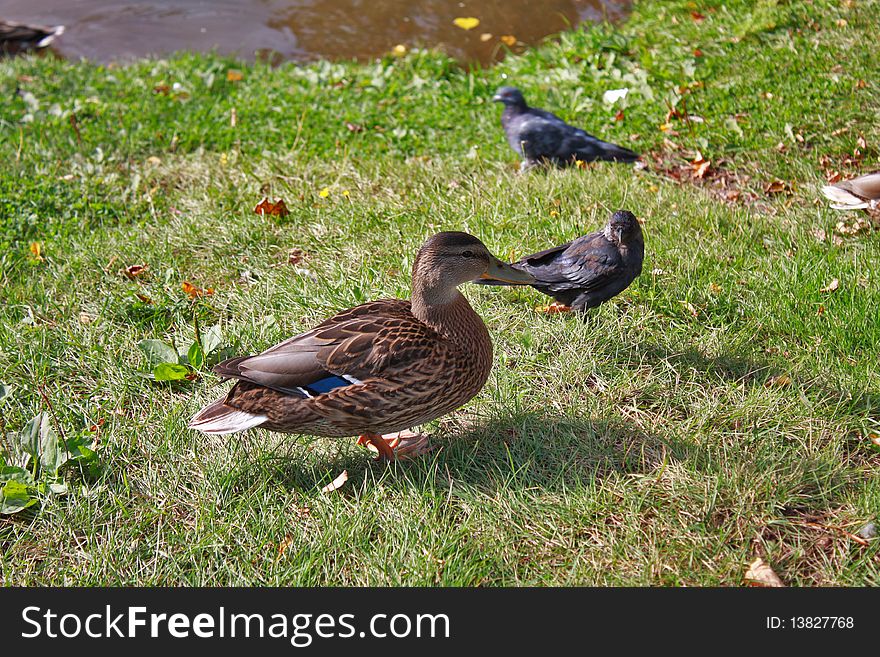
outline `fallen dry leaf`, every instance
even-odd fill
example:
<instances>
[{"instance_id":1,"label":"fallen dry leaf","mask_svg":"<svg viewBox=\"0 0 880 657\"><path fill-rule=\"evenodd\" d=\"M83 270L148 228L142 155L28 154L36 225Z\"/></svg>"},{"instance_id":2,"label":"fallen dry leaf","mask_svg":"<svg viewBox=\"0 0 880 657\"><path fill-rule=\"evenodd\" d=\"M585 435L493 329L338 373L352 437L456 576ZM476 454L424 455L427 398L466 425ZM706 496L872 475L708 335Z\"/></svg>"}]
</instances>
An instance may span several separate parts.
<instances>
[{"instance_id":1,"label":"fallen dry leaf","mask_svg":"<svg viewBox=\"0 0 880 657\"><path fill-rule=\"evenodd\" d=\"M758 557L749 567L746 573L745 578L750 586L763 587L783 587L785 586L781 580L772 569L762 558Z\"/></svg>"},{"instance_id":2,"label":"fallen dry leaf","mask_svg":"<svg viewBox=\"0 0 880 657\"><path fill-rule=\"evenodd\" d=\"M619 111L615 114L614 119L616 121L620 121L624 120L625 116L625 114L623 110L617 110Z\"/></svg>"},{"instance_id":3,"label":"fallen dry leaf","mask_svg":"<svg viewBox=\"0 0 880 657\"><path fill-rule=\"evenodd\" d=\"M338 489L344 485L347 481L349 477L347 470L343 470L343 472L339 475L329 484L323 487L321 490L322 493L329 493L334 491Z\"/></svg>"},{"instance_id":4,"label":"fallen dry leaf","mask_svg":"<svg viewBox=\"0 0 880 657\"><path fill-rule=\"evenodd\" d=\"M242 80L244 76L240 70L234 69L229 69L227 72L227 81L232 82L237 82Z\"/></svg>"},{"instance_id":5,"label":"fallen dry leaf","mask_svg":"<svg viewBox=\"0 0 880 657\"><path fill-rule=\"evenodd\" d=\"M785 387L791 384L792 380L790 376L786 374L780 374L782 375L774 376L770 377L764 384L764 388L777 387Z\"/></svg>"},{"instance_id":6,"label":"fallen dry leaf","mask_svg":"<svg viewBox=\"0 0 880 657\"><path fill-rule=\"evenodd\" d=\"M819 290L820 293L830 293L835 291L839 288L840 284L839 279L834 278L829 284Z\"/></svg>"},{"instance_id":7,"label":"fallen dry leaf","mask_svg":"<svg viewBox=\"0 0 880 657\"><path fill-rule=\"evenodd\" d=\"M764 188L765 193L771 194L784 193L790 193L791 189L789 184L783 181L776 180L767 184Z\"/></svg>"},{"instance_id":8,"label":"fallen dry leaf","mask_svg":"<svg viewBox=\"0 0 880 657\"><path fill-rule=\"evenodd\" d=\"M692 19L696 22L700 22L704 20L705 16L702 14L696 11L692 11L691 14Z\"/></svg>"},{"instance_id":9,"label":"fallen dry leaf","mask_svg":"<svg viewBox=\"0 0 880 657\"><path fill-rule=\"evenodd\" d=\"M125 276L131 280L134 280L138 277L143 275L148 270L148 265L144 264L142 265L131 265L127 267L123 270Z\"/></svg>"},{"instance_id":10,"label":"fallen dry leaf","mask_svg":"<svg viewBox=\"0 0 880 657\"><path fill-rule=\"evenodd\" d=\"M517 38L513 35L503 35L500 37L500 41L509 47L513 47L517 42Z\"/></svg>"},{"instance_id":11,"label":"fallen dry leaf","mask_svg":"<svg viewBox=\"0 0 880 657\"><path fill-rule=\"evenodd\" d=\"M708 172L711 164L711 160L705 160L701 153L697 152L696 157L690 162L693 170L693 176L699 179L703 179Z\"/></svg>"},{"instance_id":12,"label":"fallen dry leaf","mask_svg":"<svg viewBox=\"0 0 880 657\"><path fill-rule=\"evenodd\" d=\"M491 33L482 33L480 36L480 41L485 42L490 40L493 36Z\"/></svg>"},{"instance_id":13,"label":"fallen dry leaf","mask_svg":"<svg viewBox=\"0 0 880 657\"><path fill-rule=\"evenodd\" d=\"M283 199L278 197L274 203L269 201L268 197L264 197L262 201L255 206L254 211L257 214L264 215L271 215L283 217L290 214Z\"/></svg>"},{"instance_id":14,"label":"fallen dry leaf","mask_svg":"<svg viewBox=\"0 0 880 657\"><path fill-rule=\"evenodd\" d=\"M475 17L458 17L453 20L453 24L462 29L466 30L470 30L476 27L480 24L480 20Z\"/></svg>"},{"instance_id":15,"label":"fallen dry leaf","mask_svg":"<svg viewBox=\"0 0 880 657\"><path fill-rule=\"evenodd\" d=\"M303 261L304 257L304 252L298 248L294 248L289 252L288 257L288 265L296 265Z\"/></svg>"},{"instance_id":16,"label":"fallen dry leaf","mask_svg":"<svg viewBox=\"0 0 880 657\"><path fill-rule=\"evenodd\" d=\"M136 297L142 302L146 304L150 305L154 303L152 299L149 297L145 295L138 293L136 293Z\"/></svg>"},{"instance_id":17,"label":"fallen dry leaf","mask_svg":"<svg viewBox=\"0 0 880 657\"><path fill-rule=\"evenodd\" d=\"M346 122L345 125L347 129L351 132L356 133L361 133L364 129L362 125L351 123L353 122Z\"/></svg>"},{"instance_id":18,"label":"fallen dry leaf","mask_svg":"<svg viewBox=\"0 0 880 657\"><path fill-rule=\"evenodd\" d=\"M182 284L182 289L190 298L195 299L203 296L214 295L214 289L212 288L203 289L194 285L188 281L184 281Z\"/></svg>"}]
</instances>

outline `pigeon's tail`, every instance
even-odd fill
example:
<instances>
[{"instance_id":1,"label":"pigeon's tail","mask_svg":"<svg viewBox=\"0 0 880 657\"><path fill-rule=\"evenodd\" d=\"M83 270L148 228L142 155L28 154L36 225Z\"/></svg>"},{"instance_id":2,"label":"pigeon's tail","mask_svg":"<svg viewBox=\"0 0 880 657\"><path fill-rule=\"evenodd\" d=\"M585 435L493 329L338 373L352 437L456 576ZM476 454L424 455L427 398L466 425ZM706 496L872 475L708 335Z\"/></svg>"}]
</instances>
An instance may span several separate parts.
<instances>
[{"instance_id":1,"label":"pigeon's tail","mask_svg":"<svg viewBox=\"0 0 880 657\"><path fill-rule=\"evenodd\" d=\"M634 162L640 158L639 154L626 148L607 142L597 140L597 149L592 148L588 150L576 152L576 158L588 161L597 159L607 161L611 161L629 163Z\"/></svg>"},{"instance_id":2,"label":"pigeon's tail","mask_svg":"<svg viewBox=\"0 0 880 657\"><path fill-rule=\"evenodd\" d=\"M192 419L189 424L189 428L208 434L226 434L244 431L258 426L267 421L267 416L250 413L227 406L223 397L202 408Z\"/></svg>"}]
</instances>

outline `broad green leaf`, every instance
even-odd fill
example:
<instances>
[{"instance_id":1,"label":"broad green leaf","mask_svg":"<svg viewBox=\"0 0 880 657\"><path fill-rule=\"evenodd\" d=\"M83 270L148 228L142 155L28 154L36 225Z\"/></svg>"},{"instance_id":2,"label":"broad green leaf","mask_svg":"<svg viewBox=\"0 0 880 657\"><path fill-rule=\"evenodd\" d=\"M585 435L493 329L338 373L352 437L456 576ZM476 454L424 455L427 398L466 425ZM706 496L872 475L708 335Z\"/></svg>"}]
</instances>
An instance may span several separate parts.
<instances>
[{"instance_id":1,"label":"broad green leaf","mask_svg":"<svg viewBox=\"0 0 880 657\"><path fill-rule=\"evenodd\" d=\"M28 486L18 481L11 480L6 482L0 490L0 513L5 514L11 514L16 513L37 503L37 500L31 496Z\"/></svg>"},{"instance_id":2,"label":"broad green leaf","mask_svg":"<svg viewBox=\"0 0 880 657\"><path fill-rule=\"evenodd\" d=\"M41 427L40 436L40 463L43 471L55 476L59 467L67 460L67 451L51 424L48 415L43 413L44 419Z\"/></svg>"},{"instance_id":3,"label":"broad green leaf","mask_svg":"<svg viewBox=\"0 0 880 657\"><path fill-rule=\"evenodd\" d=\"M174 348L160 340L150 339L146 339L139 342L138 346L148 359L150 366L155 366L161 363L178 363L178 356L177 352Z\"/></svg>"},{"instance_id":4,"label":"broad green leaf","mask_svg":"<svg viewBox=\"0 0 880 657\"><path fill-rule=\"evenodd\" d=\"M205 358L205 353L202 347L199 343L195 342L190 347L187 354L187 359L189 363L193 368L198 369L203 365Z\"/></svg>"},{"instance_id":5,"label":"broad green leaf","mask_svg":"<svg viewBox=\"0 0 880 657\"><path fill-rule=\"evenodd\" d=\"M97 453L93 450L94 444L94 440L93 436L85 436L79 435L67 439L66 444L69 460L77 460L92 461L97 458Z\"/></svg>"},{"instance_id":6,"label":"broad green leaf","mask_svg":"<svg viewBox=\"0 0 880 657\"><path fill-rule=\"evenodd\" d=\"M201 336L202 348L205 355L209 355L221 345L222 341L222 332L219 324L211 327L205 331L201 332Z\"/></svg>"},{"instance_id":7,"label":"broad green leaf","mask_svg":"<svg viewBox=\"0 0 880 657\"><path fill-rule=\"evenodd\" d=\"M27 486L34 486L35 484L34 480L30 472L24 468L15 466L4 466L0 468L0 485L1 485L9 481L17 481Z\"/></svg>"},{"instance_id":8,"label":"broad green leaf","mask_svg":"<svg viewBox=\"0 0 880 657\"><path fill-rule=\"evenodd\" d=\"M163 362L156 366L153 372L156 381L173 381L185 379L186 375L190 372L186 366L167 362Z\"/></svg>"},{"instance_id":9,"label":"broad green leaf","mask_svg":"<svg viewBox=\"0 0 880 657\"><path fill-rule=\"evenodd\" d=\"M22 449L35 460L40 460L41 429L44 423L48 424L48 417L45 413L41 413L31 419L19 433L18 438L18 442Z\"/></svg>"}]
</instances>

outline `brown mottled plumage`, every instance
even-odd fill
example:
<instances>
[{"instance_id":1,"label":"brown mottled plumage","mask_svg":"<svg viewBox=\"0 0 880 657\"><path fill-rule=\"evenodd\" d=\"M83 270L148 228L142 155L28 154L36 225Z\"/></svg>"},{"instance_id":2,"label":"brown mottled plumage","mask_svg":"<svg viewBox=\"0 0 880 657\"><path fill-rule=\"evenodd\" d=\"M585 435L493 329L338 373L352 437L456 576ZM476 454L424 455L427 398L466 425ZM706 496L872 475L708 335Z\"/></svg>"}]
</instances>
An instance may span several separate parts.
<instances>
[{"instance_id":1,"label":"brown mottled plumage","mask_svg":"<svg viewBox=\"0 0 880 657\"><path fill-rule=\"evenodd\" d=\"M482 388L492 367L492 345L486 327L456 286L479 277L526 283L532 278L495 259L479 240L465 233L449 232L433 236L423 245L414 263L412 300L389 299L370 302L335 315L309 331L293 337L256 356L231 359L214 367L219 375L239 380L225 397L205 407L192 419L190 426L206 433L230 433L258 426L275 431L337 437L362 434L390 459L390 450L377 443L380 435L398 432L442 416L467 402Z\"/></svg>"}]
</instances>

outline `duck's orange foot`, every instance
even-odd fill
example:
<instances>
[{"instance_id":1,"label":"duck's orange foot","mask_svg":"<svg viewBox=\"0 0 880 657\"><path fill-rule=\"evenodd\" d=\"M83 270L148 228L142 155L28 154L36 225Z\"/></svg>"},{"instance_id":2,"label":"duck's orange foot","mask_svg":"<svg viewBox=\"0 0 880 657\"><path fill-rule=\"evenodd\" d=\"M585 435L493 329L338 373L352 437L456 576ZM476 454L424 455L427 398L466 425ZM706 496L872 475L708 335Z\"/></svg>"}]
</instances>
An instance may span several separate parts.
<instances>
[{"instance_id":1,"label":"duck's orange foot","mask_svg":"<svg viewBox=\"0 0 880 657\"><path fill-rule=\"evenodd\" d=\"M570 312L572 311L572 307L555 301L547 306L543 306L536 308L537 312L545 314L552 314Z\"/></svg>"},{"instance_id":2,"label":"duck's orange foot","mask_svg":"<svg viewBox=\"0 0 880 657\"><path fill-rule=\"evenodd\" d=\"M376 434L365 434L358 437L357 445L366 445L368 449L377 452L376 460L386 460L390 461L411 459L423 455L431 450L427 435L419 434L409 431L402 431L384 436Z\"/></svg>"}]
</instances>

